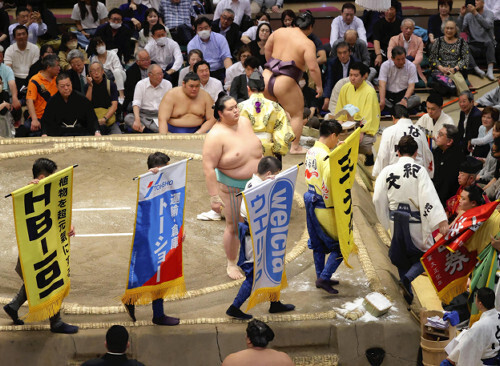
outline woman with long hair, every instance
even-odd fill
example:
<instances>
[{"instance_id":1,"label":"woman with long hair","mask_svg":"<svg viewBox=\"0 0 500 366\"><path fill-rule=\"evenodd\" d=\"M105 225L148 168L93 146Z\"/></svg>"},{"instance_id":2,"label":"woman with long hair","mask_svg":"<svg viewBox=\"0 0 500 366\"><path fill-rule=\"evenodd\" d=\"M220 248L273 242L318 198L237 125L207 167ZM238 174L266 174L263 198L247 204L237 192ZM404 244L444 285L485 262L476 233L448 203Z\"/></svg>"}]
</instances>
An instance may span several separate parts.
<instances>
[{"instance_id":1,"label":"woman with long hair","mask_svg":"<svg viewBox=\"0 0 500 366\"><path fill-rule=\"evenodd\" d=\"M74 5L71 16L71 19L75 20L77 31L78 43L85 47L89 46L90 39L95 33L99 25L104 24L107 20L108 11L105 5L97 0L80 0Z\"/></svg>"},{"instance_id":2,"label":"woman with long hair","mask_svg":"<svg viewBox=\"0 0 500 366\"><path fill-rule=\"evenodd\" d=\"M149 8L145 14L145 20L142 25L142 29L139 32L139 37L137 45L139 49L144 49L145 45L152 39L151 28L158 23L163 24L160 14L157 10L153 8ZM167 27L165 27L167 34L166 36L169 38L172 38L170 33Z\"/></svg>"},{"instance_id":3,"label":"woman with long hair","mask_svg":"<svg viewBox=\"0 0 500 366\"><path fill-rule=\"evenodd\" d=\"M265 46L268 39L272 32L271 26L267 23L262 23L257 27L257 32L256 39L248 44L250 48L252 55L258 58L260 62L260 66L264 66L266 62L265 51Z\"/></svg>"},{"instance_id":4,"label":"woman with long hair","mask_svg":"<svg viewBox=\"0 0 500 366\"><path fill-rule=\"evenodd\" d=\"M83 54L85 59L84 60L85 63L88 64L88 59L86 51L78 44L77 34L71 32L67 32L62 34L61 40L61 44L59 48L59 52L58 54L61 70L66 71L72 68L67 60L67 55L71 50L76 49L80 50Z\"/></svg>"}]
</instances>

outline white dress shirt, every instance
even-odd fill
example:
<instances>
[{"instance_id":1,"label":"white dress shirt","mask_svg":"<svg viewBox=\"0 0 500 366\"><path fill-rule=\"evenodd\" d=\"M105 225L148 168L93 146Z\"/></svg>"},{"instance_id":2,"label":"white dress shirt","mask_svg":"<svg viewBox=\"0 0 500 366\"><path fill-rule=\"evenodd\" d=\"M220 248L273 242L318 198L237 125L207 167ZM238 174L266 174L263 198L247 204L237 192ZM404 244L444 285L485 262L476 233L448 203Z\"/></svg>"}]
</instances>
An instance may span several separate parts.
<instances>
[{"instance_id":1,"label":"white dress shirt","mask_svg":"<svg viewBox=\"0 0 500 366\"><path fill-rule=\"evenodd\" d=\"M352 29L356 30L358 34L359 39L360 39L367 43L366 32L364 25L362 20L356 16L354 16L353 21L349 24L345 23L341 14L332 21L331 28L330 41L330 45L333 45L334 42L340 38L342 38L347 30Z\"/></svg>"},{"instance_id":2,"label":"white dress shirt","mask_svg":"<svg viewBox=\"0 0 500 366\"><path fill-rule=\"evenodd\" d=\"M157 87L153 87L148 77L137 82L134 93L134 96L132 106L138 106L140 109L152 111L157 111L159 107L161 101L164 95L172 88L172 84L168 81L163 78L161 82Z\"/></svg>"},{"instance_id":3,"label":"white dress shirt","mask_svg":"<svg viewBox=\"0 0 500 366\"><path fill-rule=\"evenodd\" d=\"M222 84L219 80L212 77L210 77L208 81L205 85L201 84L200 83L201 89L202 89L206 91L211 97L214 101L216 101L219 94L219 93L224 91L223 88Z\"/></svg>"},{"instance_id":4,"label":"white dress shirt","mask_svg":"<svg viewBox=\"0 0 500 366\"><path fill-rule=\"evenodd\" d=\"M228 8L234 10L235 16L234 23L240 25L244 15L251 17L251 11L250 0L221 0L217 5L214 14L213 19L215 20L219 19L223 11Z\"/></svg>"},{"instance_id":5,"label":"white dress shirt","mask_svg":"<svg viewBox=\"0 0 500 366\"><path fill-rule=\"evenodd\" d=\"M6 49L4 57L4 62L6 65L11 67L14 73L15 77L23 79L27 77L29 72L30 67L39 59L40 49L34 44L27 42L26 50L22 51L18 48L17 42L13 44Z\"/></svg>"},{"instance_id":6,"label":"white dress shirt","mask_svg":"<svg viewBox=\"0 0 500 366\"><path fill-rule=\"evenodd\" d=\"M183 63L183 59L181 51L178 43L171 39L167 38L167 43L165 46L161 47L157 45L156 40L152 39L149 41L145 47L145 50L149 53L151 60L155 61L162 69L162 70L166 70L167 66L173 63L172 68L175 72L181 69Z\"/></svg>"},{"instance_id":7,"label":"white dress shirt","mask_svg":"<svg viewBox=\"0 0 500 366\"><path fill-rule=\"evenodd\" d=\"M396 67L392 59L386 61L382 64L380 69L379 80L385 81L387 83L386 90L393 93L397 93L403 90L408 89L409 84L414 84L418 82L418 78L416 66L412 62L405 60L405 65L401 68Z\"/></svg>"}]
</instances>

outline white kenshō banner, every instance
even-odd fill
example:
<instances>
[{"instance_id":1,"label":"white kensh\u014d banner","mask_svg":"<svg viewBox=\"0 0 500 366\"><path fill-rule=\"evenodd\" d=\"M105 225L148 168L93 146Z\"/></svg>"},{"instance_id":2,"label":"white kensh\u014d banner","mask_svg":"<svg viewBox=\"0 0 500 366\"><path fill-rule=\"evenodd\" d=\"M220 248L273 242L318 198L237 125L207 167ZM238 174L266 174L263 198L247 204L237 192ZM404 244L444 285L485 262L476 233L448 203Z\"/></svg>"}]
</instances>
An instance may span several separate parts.
<instances>
[{"instance_id":1,"label":"white kensh\u014d banner","mask_svg":"<svg viewBox=\"0 0 500 366\"><path fill-rule=\"evenodd\" d=\"M249 299L247 310L262 302L269 301L278 301L280 297L280 290L288 285L285 272L285 264L286 244L294 193L295 184L299 166L294 166L279 174L272 180L267 180L260 184L242 192L246 206L249 228L251 234L254 257L254 277L251 295Z\"/></svg>"}]
</instances>

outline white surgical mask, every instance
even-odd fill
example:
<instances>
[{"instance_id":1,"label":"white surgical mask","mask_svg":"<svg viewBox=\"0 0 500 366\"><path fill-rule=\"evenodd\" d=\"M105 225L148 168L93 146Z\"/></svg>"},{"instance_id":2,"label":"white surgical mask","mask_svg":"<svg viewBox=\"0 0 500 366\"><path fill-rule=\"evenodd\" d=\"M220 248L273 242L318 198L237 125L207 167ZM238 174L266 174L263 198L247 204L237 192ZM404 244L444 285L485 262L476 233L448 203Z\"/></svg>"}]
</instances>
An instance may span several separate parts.
<instances>
[{"instance_id":1,"label":"white surgical mask","mask_svg":"<svg viewBox=\"0 0 500 366\"><path fill-rule=\"evenodd\" d=\"M306 81L302 79L303 80L298 81L300 82L298 83L300 88L302 88L306 85Z\"/></svg>"},{"instance_id":2,"label":"white surgical mask","mask_svg":"<svg viewBox=\"0 0 500 366\"><path fill-rule=\"evenodd\" d=\"M99 55L101 55L105 53L106 51L106 47L104 46L99 46L95 48L97 49L96 50Z\"/></svg>"},{"instance_id":3,"label":"white surgical mask","mask_svg":"<svg viewBox=\"0 0 500 366\"><path fill-rule=\"evenodd\" d=\"M263 24L269 24L269 22L265 20L258 20L258 25Z\"/></svg>"},{"instance_id":4,"label":"white surgical mask","mask_svg":"<svg viewBox=\"0 0 500 366\"><path fill-rule=\"evenodd\" d=\"M158 46L163 47L167 44L167 39L166 37L163 37L156 39L156 42Z\"/></svg>"},{"instance_id":5,"label":"white surgical mask","mask_svg":"<svg viewBox=\"0 0 500 366\"><path fill-rule=\"evenodd\" d=\"M77 48L77 43L78 45L77 41L71 41L73 42L68 42L67 45L68 49L72 50Z\"/></svg>"},{"instance_id":6,"label":"white surgical mask","mask_svg":"<svg viewBox=\"0 0 500 366\"><path fill-rule=\"evenodd\" d=\"M210 38L211 32L210 30L202 30L197 33L199 37L203 40L208 40Z\"/></svg>"},{"instance_id":7,"label":"white surgical mask","mask_svg":"<svg viewBox=\"0 0 500 366\"><path fill-rule=\"evenodd\" d=\"M110 22L109 25L110 23L111 28L115 29L115 30L119 29L122 25L122 23L114 23Z\"/></svg>"}]
</instances>

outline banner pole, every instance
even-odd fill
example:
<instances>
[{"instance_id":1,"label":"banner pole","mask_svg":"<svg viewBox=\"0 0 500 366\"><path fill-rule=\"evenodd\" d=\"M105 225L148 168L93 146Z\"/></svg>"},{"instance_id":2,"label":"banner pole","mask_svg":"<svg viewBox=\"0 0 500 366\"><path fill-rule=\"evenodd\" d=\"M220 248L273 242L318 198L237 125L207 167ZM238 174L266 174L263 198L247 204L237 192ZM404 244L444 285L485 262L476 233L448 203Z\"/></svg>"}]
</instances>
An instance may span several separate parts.
<instances>
[{"instance_id":1,"label":"banner pole","mask_svg":"<svg viewBox=\"0 0 500 366\"><path fill-rule=\"evenodd\" d=\"M133 178L133 181L137 180L138 178L139 180L139 176L137 176ZM188 161L193 160L193 158L191 157L186 159Z\"/></svg>"}]
</instances>

